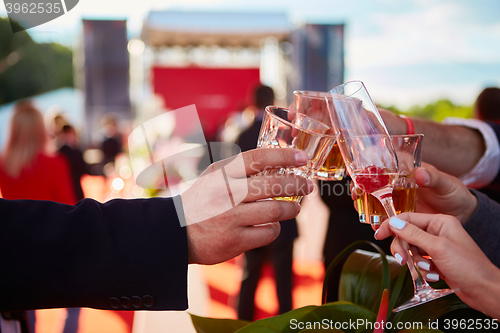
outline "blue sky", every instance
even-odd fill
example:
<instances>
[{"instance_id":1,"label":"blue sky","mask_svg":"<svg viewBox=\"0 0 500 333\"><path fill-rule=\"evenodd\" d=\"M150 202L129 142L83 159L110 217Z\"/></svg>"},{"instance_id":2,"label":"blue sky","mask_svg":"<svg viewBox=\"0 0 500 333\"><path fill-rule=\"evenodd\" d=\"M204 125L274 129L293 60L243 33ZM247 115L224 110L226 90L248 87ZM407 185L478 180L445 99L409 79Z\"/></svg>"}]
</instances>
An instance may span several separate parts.
<instances>
[{"instance_id":1,"label":"blue sky","mask_svg":"<svg viewBox=\"0 0 500 333\"><path fill-rule=\"evenodd\" d=\"M458 103L472 104L478 93L486 86L500 86L500 0L473 0L414 0L410 1L390 0L255 0L251 1L229 0L144 0L127 3L122 0L80 0L79 4L67 14L53 21L29 31L37 41L57 41L68 45L80 31L82 18L127 18L131 37L140 33L143 21L149 10L173 9L219 11L286 11L294 23L344 23L346 27L346 49L345 53L346 69L346 80L355 79L363 80L375 100L380 103L396 105L402 107L430 102L440 98L448 98ZM5 8L0 4L0 15L5 15Z\"/></svg>"}]
</instances>

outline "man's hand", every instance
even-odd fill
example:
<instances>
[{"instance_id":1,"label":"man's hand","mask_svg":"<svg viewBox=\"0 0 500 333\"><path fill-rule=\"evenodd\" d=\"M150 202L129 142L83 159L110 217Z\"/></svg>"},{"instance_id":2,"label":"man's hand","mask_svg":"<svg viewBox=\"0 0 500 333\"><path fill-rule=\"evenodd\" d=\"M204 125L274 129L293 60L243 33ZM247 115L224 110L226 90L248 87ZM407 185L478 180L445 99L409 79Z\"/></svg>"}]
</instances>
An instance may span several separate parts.
<instances>
[{"instance_id":1,"label":"man's hand","mask_svg":"<svg viewBox=\"0 0 500 333\"><path fill-rule=\"evenodd\" d=\"M189 263L208 264L213 264L228 260L248 250L269 244L279 235L280 229L279 221L290 219L298 215L301 206L294 202L270 200L258 201L272 197L283 197L307 195L313 191L313 183L305 178L292 175L262 175L246 178L271 168L304 166L309 159L305 152L295 149L286 149L258 149L249 151L242 154L244 165L244 173L229 166L224 169L228 179L227 183L210 181L210 170L215 170L220 162L216 163L207 169L191 188L185 191L181 196L187 224L188 250ZM231 185L230 189L233 198L244 192L245 196L242 202L220 214L210 218L202 219L205 213L224 205L223 199L227 198L228 189L227 184Z\"/></svg>"},{"instance_id":2,"label":"man's hand","mask_svg":"<svg viewBox=\"0 0 500 333\"><path fill-rule=\"evenodd\" d=\"M463 224L472 216L477 209L478 203L477 199L467 188L461 181L454 177L438 170L433 166L429 164L423 163L423 167L415 170L415 181L419 187L418 190L417 207L416 212L422 213L441 214L451 215L458 219Z\"/></svg>"},{"instance_id":3,"label":"man's hand","mask_svg":"<svg viewBox=\"0 0 500 333\"><path fill-rule=\"evenodd\" d=\"M389 111L381 108L378 108L384 122L385 123L390 135L403 135L407 133L406 123L403 119Z\"/></svg>"},{"instance_id":4,"label":"man's hand","mask_svg":"<svg viewBox=\"0 0 500 333\"><path fill-rule=\"evenodd\" d=\"M418 134L424 134L424 144L422 148L422 160L435 166L440 170L454 176L460 177L464 175L472 169L480 160L483 156L486 150L486 143L481 132L471 127L456 125L447 125L428 120L416 118L411 118L414 124L414 131ZM381 115L385 123L390 135L405 135L407 131L406 121L387 110L379 109Z\"/></svg>"}]
</instances>

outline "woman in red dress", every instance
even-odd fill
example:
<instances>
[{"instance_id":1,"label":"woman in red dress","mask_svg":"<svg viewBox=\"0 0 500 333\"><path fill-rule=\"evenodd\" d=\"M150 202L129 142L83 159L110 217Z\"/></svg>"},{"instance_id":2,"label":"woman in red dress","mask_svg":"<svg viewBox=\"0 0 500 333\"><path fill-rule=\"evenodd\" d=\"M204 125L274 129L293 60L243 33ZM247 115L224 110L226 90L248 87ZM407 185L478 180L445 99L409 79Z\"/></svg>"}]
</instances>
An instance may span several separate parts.
<instances>
[{"instance_id":1,"label":"woman in red dress","mask_svg":"<svg viewBox=\"0 0 500 333\"><path fill-rule=\"evenodd\" d=\"M4 153L0 160L0 190L4 198L13 200L18 199L47 200L73 205L77 202L71 179L69 165L63 156L56 154L50 154L47 150L47 135L41 113L28 100L16 104L14 108L14 114L12 118L9 137ZM73 320L77 324L79 308L68 312ZM28 314L30 318L31 331L34 332L34 311ZM29 257L26 262L29 264Z\"/></svg>"}]
</instances>

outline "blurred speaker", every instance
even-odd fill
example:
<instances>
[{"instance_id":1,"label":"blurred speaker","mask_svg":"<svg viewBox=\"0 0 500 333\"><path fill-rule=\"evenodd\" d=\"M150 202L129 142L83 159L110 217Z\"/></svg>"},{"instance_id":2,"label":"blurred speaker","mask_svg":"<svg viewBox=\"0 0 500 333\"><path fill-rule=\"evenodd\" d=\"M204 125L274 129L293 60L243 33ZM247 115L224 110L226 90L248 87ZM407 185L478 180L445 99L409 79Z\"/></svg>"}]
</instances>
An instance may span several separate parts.
<instances>
[{"instance_id":1,"label":"blurred speaker","mask_svg":"<svg viewBox=\"0 0 500 333\"><path fill-rule=\"evenodd\" d=\"M98 134L100 127L100 120L104 114L112 112L124 120L132 118L129 91L129 55L127 49L127 29L125 20L83 20L84 83L87 131L94 139L96 131Z\"/></svg>"},{"instance_id":2,"label":"blurred speaker","mask_svg":"<svg viewBox=\"0 0 500 333\"><path fill-rule=\"evenodd\" d=\"M293 90L304 90L327 91L338 85L342 84L344 79L344 25L331 25L307 24L303 27L295 31L292 37L293 50L292 61L295 72L294 79L291 84Z\"/></svg>"}]
</instances>

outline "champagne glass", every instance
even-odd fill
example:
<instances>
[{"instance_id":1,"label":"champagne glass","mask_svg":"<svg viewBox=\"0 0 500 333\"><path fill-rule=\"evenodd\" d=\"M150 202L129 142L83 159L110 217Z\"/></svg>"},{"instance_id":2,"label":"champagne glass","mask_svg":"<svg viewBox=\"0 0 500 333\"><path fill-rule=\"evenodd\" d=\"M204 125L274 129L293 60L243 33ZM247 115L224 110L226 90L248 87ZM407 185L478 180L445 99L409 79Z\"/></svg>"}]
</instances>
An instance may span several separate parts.
<instances>
[{"instance_id":1,"label":"champagne glass","mask_svg":"<svg viewBox=\"0 0 500 333\"><path fill-rule=\"evenodd\" d=\"M391 135L391 139L395 150L398 161L398 166L399 176L393 189L392 196L396 211L399 215L403 212L414 212L416 208L417 192L417 187L414 175L415 169L421 165L421 149L424 134L415 134L413 135ZM375 225L380 225L388 217L384 208L378 200L370 194L362 192L355 191L358 208L360 222Z\"/></svg>"},{"instance_id":2,"label":"champagne glass","mask_svg":"<svg viewBox=\"0 0 500 333\"><path fill-rule=\"evenodd\" d=\"M259 148L297 148L306 152L309 158L307 163L304 167L283 168L264 171L263 174L271 174L275 173L284 174L294 174L308 179L312 179L315 171L322 166L327 155L335 141L332 128L324 124L305 115L294 112L284 108L273 106L268 106L265 110L265 114L259 135L257 146ZM294 201L300 203L303 196L293 196L291 197L278 197L272 199L279 200Z\"/></svg>"},{"instance_id":3,"label":"champagne glass","mask_svg":"<svg viewBox=\"0 0 500 333\"><path fill-rule=\"evenodd\" d=\"M296 112L302 114L319 121L333 128L328 110L328 107L325 98L329 98L330 94L328 92L308 91L301 90L299 91L294 91L294 102L290 108ZM317 170L315 172L314 178L326 181L339 181L343 179L345 175L345 165L338 147L337 141L335 142L326 159L322 166Z\"/></svg>"},{"instance_id":4,"label":"champagne glass","mask_svg":"<svg viewBox=\"0 0 500 333\"><path fill-rule=\"evenodd\" d=\"M386 127L376 107L372 101L362 81L351 81L335 88L330 91L331 99L326 99L335 129L340 150L345 161L346 167L357 187L372 195L380 201L389 218L397 215L393 204L392 193L395 184L398 178L398 160L393 144ZM413 298L392 311L398 312L430 301L454 293L452 289L435 290L426 282L412 258L412 254L406 241L399 239L400 243L408 255L408 266L413 280L415 291Z\"/></svg>"}]
</instances>

